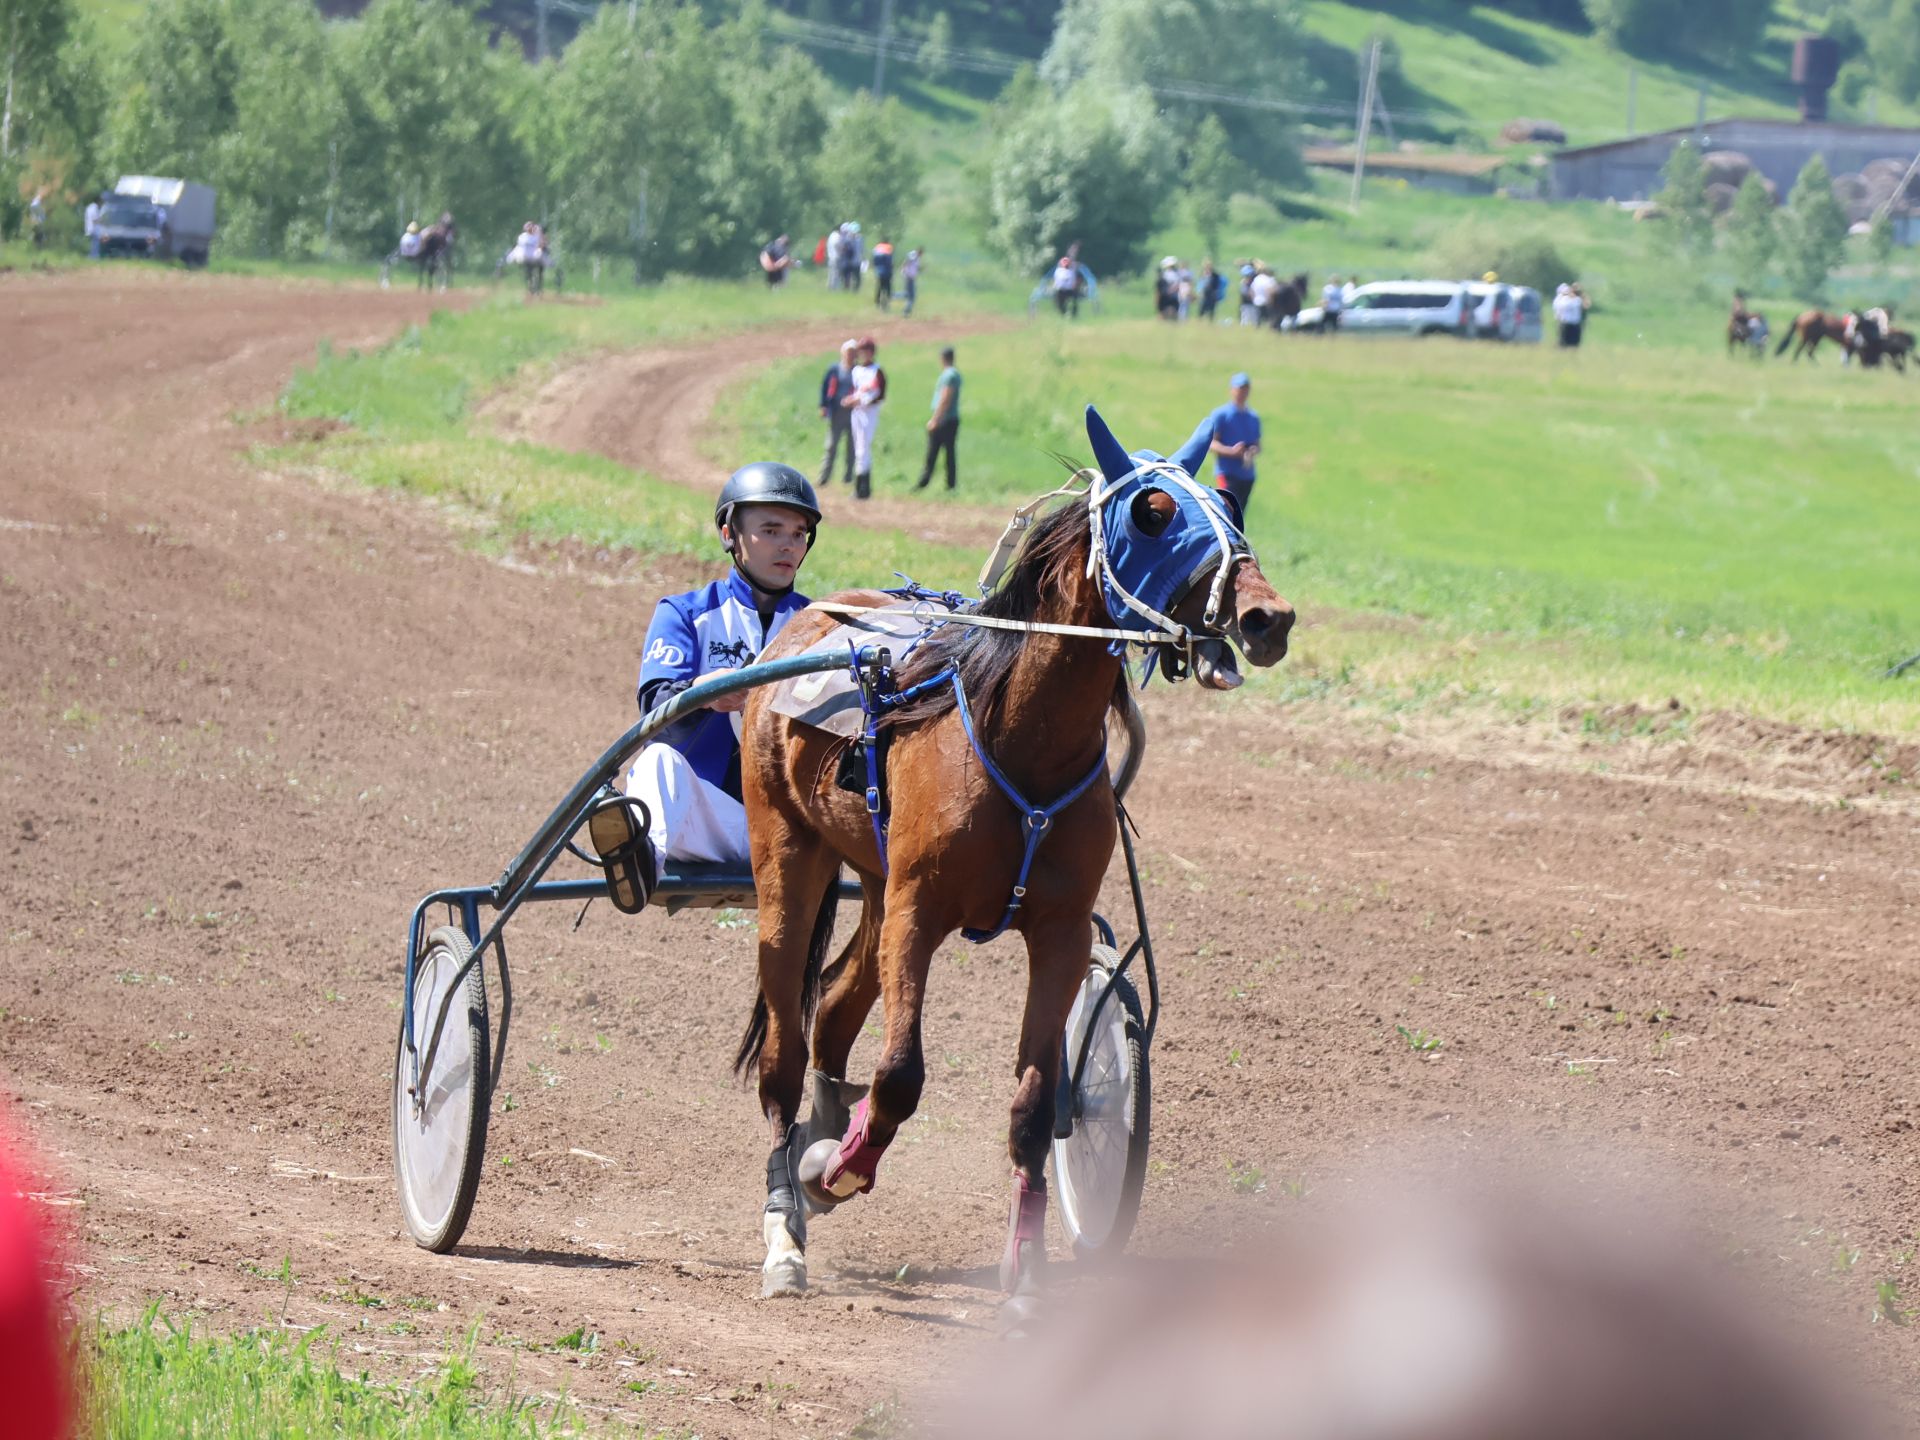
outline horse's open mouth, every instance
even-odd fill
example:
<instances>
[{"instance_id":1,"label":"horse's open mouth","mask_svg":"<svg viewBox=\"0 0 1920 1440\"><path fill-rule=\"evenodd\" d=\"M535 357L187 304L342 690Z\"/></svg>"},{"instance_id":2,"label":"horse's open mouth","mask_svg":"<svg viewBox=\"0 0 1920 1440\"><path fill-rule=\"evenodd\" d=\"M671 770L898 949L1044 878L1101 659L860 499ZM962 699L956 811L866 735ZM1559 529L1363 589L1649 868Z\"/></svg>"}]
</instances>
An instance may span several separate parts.
<instances>
[{"instance_id":1,"label":"horse's open mouth","mask_svg":"<svg viewBox=\"0 0 1920 1440\"><path fill-rule=\"evenodd\" d=\"M1218 690L1230 690L1238 687L1243 683L1233 646L1225 639L1209 638L1196 641L1193 650L1193 672L1204 686Z\"/></svg>"}]
</instances>

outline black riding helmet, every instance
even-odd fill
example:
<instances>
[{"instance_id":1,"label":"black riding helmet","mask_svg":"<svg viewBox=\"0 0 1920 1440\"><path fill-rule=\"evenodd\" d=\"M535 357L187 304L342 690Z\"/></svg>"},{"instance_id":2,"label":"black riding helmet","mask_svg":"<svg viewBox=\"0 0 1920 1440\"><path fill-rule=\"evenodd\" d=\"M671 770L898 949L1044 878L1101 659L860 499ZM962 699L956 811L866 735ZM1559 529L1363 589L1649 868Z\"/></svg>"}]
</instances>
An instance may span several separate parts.
<instances>
[{"instance_id":1,"label":"black riding helmet","mask_svg":"<svg viewBox=\"0 0 1920 1440\"><path fill-rule=\"evenodd\" d=\"M729 525L734 507L745 504L773 504L799 510L809 518L809 546L813 543L822 513L813 487L806 477L795 468L779 462L764 461L751 463L733 472L723 487L717 501L714 516L716 527Z\"/></svg>"},{"instance_id":2,"label":"black riding helmet","mask_svg":"<svg viewBox=\"0 0 1920 1440\"><path fill-rule=\"evenodd\" d=\"M733 472L724 485L717 501L714 516L716 527L730 526L734 507L752 504L776 505L800 511L807 517L808 545L809 552L817 537L817 527L823 516L815 492L807 477L794 468L780 462L764 461L751 463ZM729 544L729 551L737 568L740 559Z\"/></svg>"}]
</instances>

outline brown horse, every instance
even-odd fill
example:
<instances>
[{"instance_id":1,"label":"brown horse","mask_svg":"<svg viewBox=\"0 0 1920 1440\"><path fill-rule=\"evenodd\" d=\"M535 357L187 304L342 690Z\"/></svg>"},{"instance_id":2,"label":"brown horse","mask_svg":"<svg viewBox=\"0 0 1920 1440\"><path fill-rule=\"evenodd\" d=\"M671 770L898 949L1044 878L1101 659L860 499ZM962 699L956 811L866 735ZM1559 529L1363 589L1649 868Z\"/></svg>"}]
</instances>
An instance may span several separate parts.
<instances>
[{"instance_id":1,"label":"brown horse","mask_svg":"<svg viewBox=\"0 0 1920 1440\"><path fill-rule=\"evenodd\" d=\"M1804 355L1814 361L1818 345L1825 339L1832 339L1844 346L1845 318L1815 309L1803 312L1794 318L1774 351L1776 357L1786 352L1789 347L1797 345L1791 358L1795 362Z\"/></svg>"},{"instance_id":2,"label":"brown horse","mask_svg":"<svg viewBox=\"0 0 1920 1440\"><path fill-rule=\"evenodd\" d=\"M421 232L421 246L416 260L419 270L419 287L445 289L450 279L452 250L456 239L456 229L451 213L443 212L438 221Z\"/></svg>"},{"instance_id":3,"label":"brown horse","mask_svg":"<svg viewBox=\"0 0 1920 1440\"><path fill-rule=\"evenodd\" d=\"M1023 935L1029 965L1009 1137L1015 1196L1000 1281L1029 1304L1044 1260L1045 1178L1065 1023L1087 968L1095 900L1116 840L1116 807L1104 759L1109 710L1123 702L1126 677L1120 645L1099 636L947 624L935 628L900 668L899 693L922 690L887 716L881 770L889 797L881 807L835 783L849 741L777 714L767 691L755 691L745 710L742 777L760 911L759 998L735 1063L758 1063L759 1097L770 1131L763 1295L796 1294L805 1289L805 1217L872 1188L883 1153L919 1103L924 1075L921 1028L931 957L957 928L976 940L1009 928ZM1033 525L1004 579L972 614L1011 623L1142 631L1135 600L1197 637L1195 671L1214 689L1238 685L1228 639L1258 666L1282 659L1295 614L1260 572L1227 501L1191 481L1206 455L1212 426L1205 422L1172 462L1125 452L1089 406L1088 431L1101 467L1089 494L1066 502ZM821 972L833 925L834 882L843 863L859 874L865 894L858 928L833 964ZM869 1092L846 1082L848 1055L876 998L884 1003L884 1040ZM828 643L837 619L813 607L792 619L763 660ZM890 603L881 592L854 592L836 599L862 607ZM806 1128L798 1124L811 1047L811 1111ZM891 807L884 848L874 809Z\"/></svg>"},{"instance_id":4,"label":"brown horse","mask_svg":"<svg viewBox=\"0 0 1920 1440\"><path fill-rule=\"evenodd\" d=\"M1824 339L1833 339L1844 351L1858 356L1869 369L1877 365L1884 351L1884 344L1876 325L1857 314L1842 316L1816 310L1809 310L1798 315L1775 350L1776 357L1798 341L1792 358L1795 362L1804 354L1813 362L1818 345ZM1854 333L1849 340L1848 321L1854 321Z\"/></svg>"}]
</instances>

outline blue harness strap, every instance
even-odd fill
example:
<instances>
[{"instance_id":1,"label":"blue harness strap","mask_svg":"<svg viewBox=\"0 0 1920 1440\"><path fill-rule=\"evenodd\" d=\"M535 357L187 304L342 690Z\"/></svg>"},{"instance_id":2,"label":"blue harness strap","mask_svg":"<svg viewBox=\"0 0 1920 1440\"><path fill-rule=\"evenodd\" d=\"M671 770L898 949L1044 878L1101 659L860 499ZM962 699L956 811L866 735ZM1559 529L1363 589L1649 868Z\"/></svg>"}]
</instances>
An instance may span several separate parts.
<instances>
[{"instance_id":1,"label":"blue harness strap","mask_svg":"<svg viewBox=\"0 0 1920 1440\"><path fill-rule=\"evenodd\" d=\"M874 829L882 875L888 873L888 835L890 824L890 806L886 795L879 751L879 721L888 710L901 706L951 680L957 685L957 675L950 667L904 690L882 690L875 672L891 675L890 670L881 671L879 656L885 653L872 646L860 646L849 640L853 672L864 713L858 743L863 749L866 772L865 803Z\"/></svg>"},{"instance_id":2,"label":"blue harness strap","mask_svg":"<svg viewBox=\"0 0 1920 1440\"><path fill-rule=\"evenodd\" d=\"M1104 734L1099 756L1090 771L1063 796L1047 806L1033 807L992 760L980 742L960 678L956 673L952 678L958 710L971 747L984 768L1020 814L1025 843L1021 863L1007 907L997 925L988 931L964 927L961 933L970 943L985 943L1005 932L1013 922L1027 892L1027 882L1039 846L1050 832L1053 819L1082 796L1106 770L1107 761Z\"/></svg>"},{"instance_id":3,"label":"blue harness strap","mask_svg":"<svg viewBox=\"0 0 1920 1440\"><path fill-rule=\"evenodd\" d=\"M1105 740L1094 765L1067 793L1047 806L1032 805L987 753L980 740L960 676L951 666L904 690L883 690L881 676L891 674L881 664L881 651L849 641L851 663L861 698L863 717L859 741L864 753L866 772L865 803L873 826L882 874L888 873L890 812L879 751L879 724L886 713L943 685L952 685L964 733L978 761L1020 814L1024 845L1020 865L1008 904L998 924L988 931L964 927L961 933L970 943L984 943L1004 933L1014 921L1027 894L1027 884L1039 846L1051 831L1053 819L1082 796L1107 769Z\"/></svg>"}]
</instances>

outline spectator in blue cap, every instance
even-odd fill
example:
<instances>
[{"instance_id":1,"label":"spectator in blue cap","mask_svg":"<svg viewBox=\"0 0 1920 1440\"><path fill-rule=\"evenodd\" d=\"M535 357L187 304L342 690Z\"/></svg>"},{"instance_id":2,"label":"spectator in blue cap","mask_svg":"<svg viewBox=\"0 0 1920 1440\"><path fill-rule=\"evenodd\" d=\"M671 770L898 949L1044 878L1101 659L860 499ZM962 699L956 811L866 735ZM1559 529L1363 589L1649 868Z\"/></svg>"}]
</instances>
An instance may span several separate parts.
<instances>
[{"instance_id":1,"label":"spectator in blue cap","mask_svg":"<svg viewBox=\"0 0 1920 1440\"><path fill-rule=\"evenodd\" d=\"M1233 495L1244 518L1255 478L1255 458L1260 448L1261 424L1258 415L1249 407L1250 377L1244 371L1230 377L1230 401L1218 408L1211 417L1214 428L1210 450L1215 459L1215 486Z\"/></svg>"}]
</instances>

